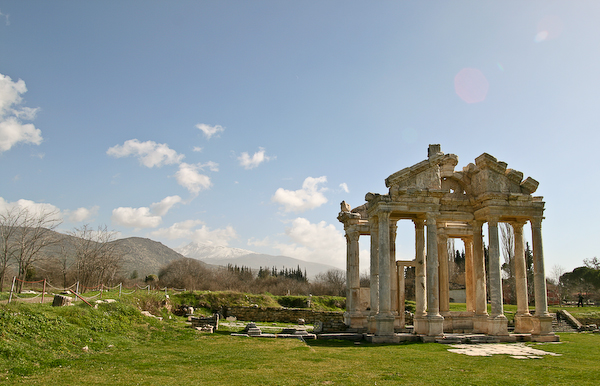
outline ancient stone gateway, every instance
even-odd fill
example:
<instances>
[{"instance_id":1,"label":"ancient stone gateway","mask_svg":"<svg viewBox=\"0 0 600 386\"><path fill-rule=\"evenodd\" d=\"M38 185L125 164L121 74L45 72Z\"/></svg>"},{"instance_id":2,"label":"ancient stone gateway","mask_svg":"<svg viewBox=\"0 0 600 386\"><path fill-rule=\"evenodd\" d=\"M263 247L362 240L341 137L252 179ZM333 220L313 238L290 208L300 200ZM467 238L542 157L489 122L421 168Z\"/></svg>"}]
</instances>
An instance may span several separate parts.
<instances>
[{"instance_id":1,"label":"ancient stone gateway","mask_svg":"<svg viewBox=\"0 0 600 386\"><path fill-rule=\"evenodd\" d=\"M427 160L392 174L385 180L388 194L367 193L365 204L353 209L344 201L338 219L344 226L347 243L347 308L345 322L349 328L368 333L374 342L392 342L398 339L397 332L404 328L404 266L414 266L416 306L413 333L430 339L454 332L487 334L508 341L515 339L515 335L510 335L503 307L502 284L498 227L500 222L510 223L514 230L514 264L517 305L514 333L530 336L532 340L545 341L558 340L551 328L552 319L548 312L541 229L544 207L542 197L533 197L539 182L529 177L523 181L523 173L507 168L507 164L485 153L460 171L453 170L459 161L457 155L441 153L440 145L429 145ZM449 312L449 284L447 242L448 238L461 238L465 246L466 312ZM415 229L415 259L410 261L396 261L395 252L396 223L401 220L413 221ZM370 305L368 309L361 302L359 272L359 239L361 235L370 235ZM528 308L527 280L524 249L523 228L528 221L531 225L534 263L535 315L531 315ZM487 272L489 279L491 314L487 312L486 273L484 254L483 226L486 222L488 231L489 261Z\"/></svg>"}]
</instances>

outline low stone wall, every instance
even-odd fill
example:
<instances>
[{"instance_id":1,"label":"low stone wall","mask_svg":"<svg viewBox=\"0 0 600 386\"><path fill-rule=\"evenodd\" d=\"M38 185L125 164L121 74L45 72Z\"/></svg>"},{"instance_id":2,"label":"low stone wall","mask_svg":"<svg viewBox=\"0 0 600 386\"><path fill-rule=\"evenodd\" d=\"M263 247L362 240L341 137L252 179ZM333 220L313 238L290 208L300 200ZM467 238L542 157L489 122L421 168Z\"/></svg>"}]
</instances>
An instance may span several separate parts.
<instances>
[{"instance_id":1,"label":"low stone wall","mask_svg":"<svg viewBox=\"0 0 600 386\"><path fill-rule=\"evenodd\" d=\"M328 332L345 331L347 327L344 323L343 316L343 312L325 311L314 311L309 309L293 308L254 307L231 307L226 310L226 316L235 316L238 320L260 322L270 322L297 323L299 319L304 319L305 323L315 325L315 332Z\"/></svg>"}]
</instances>

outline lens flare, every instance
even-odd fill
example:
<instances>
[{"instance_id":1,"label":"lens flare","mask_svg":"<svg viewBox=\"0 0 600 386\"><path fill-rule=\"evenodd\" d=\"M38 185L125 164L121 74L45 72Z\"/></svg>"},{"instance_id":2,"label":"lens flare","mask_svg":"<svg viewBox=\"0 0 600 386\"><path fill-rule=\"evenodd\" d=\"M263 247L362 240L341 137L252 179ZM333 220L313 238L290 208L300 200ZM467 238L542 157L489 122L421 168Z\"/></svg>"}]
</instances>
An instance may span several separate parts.
<instances>
[{"instance_id":1,"label":"lens flare","mask_svg":"<svg viewBox=\"0 0 600 386\"><path fill-rule=\"evenodd\" d=\"M489 90L489 83L488 81L480 70L473 68L464 68L458 72L454 79L455 91L460 98L467 103L478 103L484 101Z\"/></svg>"},{"instance_id":2,"label":"lens flare","mask_svg":"<svg viewBox=\"0 0 600 386\"><path fill-rule=\"evenodd\" d=\"M534 38L534 42L539 43L547 40L554 39L560 36L563 30L563 22L559 17L555 16L546 16L540 20L537 25L537 32Z\"/></svg>"}]
</instances>

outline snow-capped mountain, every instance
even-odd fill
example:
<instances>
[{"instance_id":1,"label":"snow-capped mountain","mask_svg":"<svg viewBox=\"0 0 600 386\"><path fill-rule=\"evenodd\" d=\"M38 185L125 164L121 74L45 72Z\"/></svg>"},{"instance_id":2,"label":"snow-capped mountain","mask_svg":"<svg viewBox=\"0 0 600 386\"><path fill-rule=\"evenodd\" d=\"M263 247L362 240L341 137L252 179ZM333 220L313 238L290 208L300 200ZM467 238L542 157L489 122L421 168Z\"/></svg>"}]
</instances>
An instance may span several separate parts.
<instances>
[{"instance_id":1,"label":"snow-capped mountain","mask_svg":"<svg viewBox=\"0 0 600 386\"><path fill-rule=\"evenodd\" d=\"M220 260L231 259L250 254L255 254L255 252L249 250L204 244L200 244L192 242L180 248L175 248L174 250L184 256L201 260L205 260L209 259L213 261Z\"/></svg>"}]
</instances>

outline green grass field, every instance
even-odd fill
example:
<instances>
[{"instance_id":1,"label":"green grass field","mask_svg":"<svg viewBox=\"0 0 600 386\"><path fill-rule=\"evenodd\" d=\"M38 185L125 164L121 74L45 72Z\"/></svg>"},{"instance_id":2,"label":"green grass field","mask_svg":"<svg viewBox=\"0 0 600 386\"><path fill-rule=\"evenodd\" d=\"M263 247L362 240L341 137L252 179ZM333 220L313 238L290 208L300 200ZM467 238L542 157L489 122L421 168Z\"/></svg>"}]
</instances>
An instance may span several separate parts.
<instances>
[{"instance_id":1,"label":"green grass field","mask_svg":"<svg viewBox=\"0 0 600 386\"><path fill-rule=\"evenodd\" d=\"M179 385L191 384L212 385L393 385L397 384L420 385L597 385L600 378L600 334L561 334L561 344L543 344L536 347L562 356L545 356L541 359L517 360L504 355L489 357L473 357L447 352L448 346L437 344L372 345L363 342L359 345L343 341L302 341L294 339L276 339L232 337L227 330L212 334L201 334L187 327L181 318L173 317L162 321L140 315L136 307L124 303L104 304L96 310L82 304L71 307L53 308L47 304L19 304L0 305L0 384L77 385Z\"/></svg>"}]
</instances>

